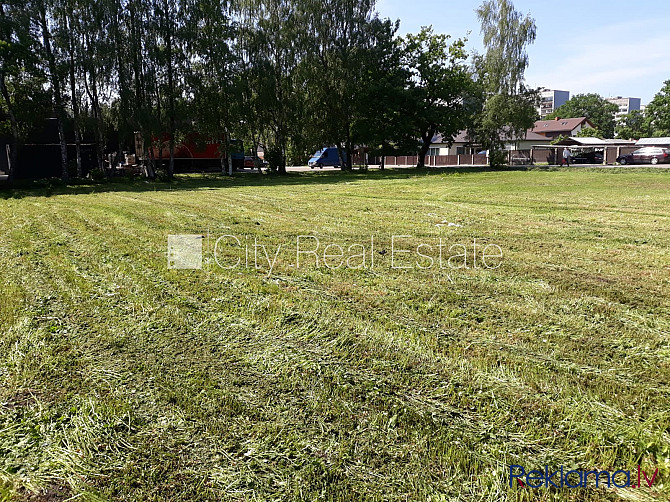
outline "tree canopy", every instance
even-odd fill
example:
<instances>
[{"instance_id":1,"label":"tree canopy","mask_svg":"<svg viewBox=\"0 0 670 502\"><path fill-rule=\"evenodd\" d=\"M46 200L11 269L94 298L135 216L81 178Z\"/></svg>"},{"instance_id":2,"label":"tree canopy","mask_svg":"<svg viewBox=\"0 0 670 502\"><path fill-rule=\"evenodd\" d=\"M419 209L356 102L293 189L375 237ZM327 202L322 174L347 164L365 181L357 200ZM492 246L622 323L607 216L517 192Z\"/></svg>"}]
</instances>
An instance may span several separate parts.
<instances>
[{"instance_id":1,"label":"tree canopy","mask_svg":"<svg viewBox=\"0 0 670 502\"><path fill-rule=\"evenodd\" d=\"M619 138L629 140L637 140L643 137L647 137L651 136L651 128L648 120L643 112L639 110L633 110L620 118L616 125L615 130L616 137Z\"/></svg>"}]
</instances>

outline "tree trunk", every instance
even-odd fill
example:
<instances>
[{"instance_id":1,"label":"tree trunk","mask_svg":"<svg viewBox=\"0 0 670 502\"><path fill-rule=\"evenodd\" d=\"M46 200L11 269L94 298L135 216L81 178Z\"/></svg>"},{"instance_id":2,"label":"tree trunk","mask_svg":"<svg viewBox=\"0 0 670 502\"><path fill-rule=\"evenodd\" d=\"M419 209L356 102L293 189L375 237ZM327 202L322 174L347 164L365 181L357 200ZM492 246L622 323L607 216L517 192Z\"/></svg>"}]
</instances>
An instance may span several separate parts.
<instances>
[{"instance_id":1,"label":"tree trunk","mask_svg":"<svg viewBox=\"0 0 670 502\"><path fill-rule=\"evenodd\" d=\"M126 161L123 157L123 151L127 149L127 136L129 132L128 121L129 110L128 87L128 80L126 76L126 62L124 53L120 26L121 24L124 7L119 0L114 4L116 8L116 17L113 24L113 32L116 54L116 58L118 81L119 103L118 139L117 164Z\"/></svg>"},{"instance_id":2,"label":"tree trunk","mask_svg":"<svg viewBox=\"0 0 670 502\"><path fill-rule=\"evenodd\" d=\"M6 86L6 75L4 69L0 69L0 91L7 107L12 133L12 137L11 152L9 160L8 173L8 182L11 186L15 172L18 166L19 150L19 138L20 134L18 124L9 92ZM11 34L8 28L3 35L4 40L10 40ZM0 2L0 17L5 21L5 13L2 5ZM6 152L0 152L0 155L4 155Z\"/></svg>"},{"instance_id":3,"label":"tree trunk","mask_svg":"<svg viewBox=\"0 0 670 502\"><path fill-rule=\"evenodd\" d=\"M97 163L99 171L104 172L104 152L103 123L99 103L99 99L96 78L95 65L90 63L91 57L83 59L81 68L83 72L83 82L86 93L91 103L95 120L96 148ZM83 51L90 55L94 53L88 32L84 31L84 44ZM88 78L90 77L91 81L91 88L89 88Z\"/></svg>"},{"instance_id":4,"label":"tree trunk","mask_svg":"<svg viewBox=\"0 0 670 502\"><path fill-rule=\"evenodd\" d=\"M84 78L84 84L86 92L91 102L96 126L96 149L98 168L101 172L104 172L104 137L103 128L104 126L99 101L97 82L97 75L95 71L95 64L89 64L89 65L83 64ZM85 45L87 50L91 50L90 38L85 33ZM90 89L88 83L88 76L91 80L91 84Z\"/></svg>"},{"instance_id":5,"label":"tree trunk","mask_svg":"<svg viewBox=\"0 0 670 502\"><path fill-rule=\"evenodd\" d=\"M280 161L278 167L278 174L283 175L287 174L286 165L287 164L286 159L286 155L285 150L282 146L280 149Z\"/></svg>"},{"instance_id":6,"label":"tree trunk","mask_svg":"<svg viewBox=\"0 0 670 502\"><path fill-rule=\"evenodd\" d=\"M169 125L169 151L170 157L168 167L168 177L172 178L174 171L175 135L175 98L174 79L173 56L173 50L172 45L173 43L172 28L169 8L167 0L164 3L166 22L168 26L166 35L167 41L166 45L168 62L167 65L168 87Z\"/></svg>"},{"instance_id":7,"label":"tree trunk","mask_svg":"<svg viewBox=\"0 0 670 502\"><path fill-rule=\"evenodd\" d=\"M338 159L339 163L340 161L340 167L343 171L347 170L347 161L345 160L346 152L345 147L340 143L338 143L337 145Z\"/></svg>"},{"instance_id":8,"label":"tree trunk","mask_svg":"<svg viewBox=\"0 0 670 502\"><path fill-rule=\"evenodd\" d=\"M163 152L163 143L162 139L163 138L159 139L158 159L158 168L162 170Z\"/></svg>"},{"instance_id":9,"label":"tree trunk","mask_svg":"<svg viewBox=\"0 0 670 502\"><path fill-rule=\"evenodd\" d=\"M146 169L146 176L150 179L155 179L156 175L155 162L153 148L151 147L145 154L145 163L149 162L148 163Z\"/></svg>"},{"instance_id":10,"label":"tree trunk","mask_svg":"<svg viewBox=\"0 0 670 502\"><path fill-rule=\"evenodd\" d=\"M429 150L434 135L434 131L429 131L427 135L424 135L422 139L423 141L421 148L420 148L417 165L417 168L421 168L425 167L425 158Z\"/></svg>"},{"instance_id":11,"label":"tree trunk","mask_svg":"<svg viewBox=\"0 0 670 502\"><path fill-rule=\"evenodd\" d=\"M351 131L350 126L347 127L346 144L346 151L347 155L346 162L346 167L348 171L353 171L353 146L351 138Z\"/></svg>"},{"instance_id":12,"label":"tree trunk","mask_svg":"<svg viewBox=\"0 0 670 502\"><path fill-rule=\"evenodd\" d=\"M69 178L67 159L67 146L64 128L65 115L60 84L55 61L51 46L51 37L47 22L45 7L43 3L39 6L40 21L45 51L49 68L50 79L54 98L54 105L57 117L61 156L61 168L62 172L61 176L63 181L67 182Z\"/></svg>"},{"instance_id":13,"label":"tree trunk","mask_svg":"<svg viewBox=\"0 0 670 502\"><path fill-rule=\"evenodd\" d=\"M69 71L70 86L72 103L75 140L77 177L82 179L83 175L81 153L81 136L79 126L79 105L76 93L75 70L74 49L74 45L72 37L72 28L71 25L68 29L69 60L70 64Z\"/></svg>"},{"instance_id":14,"label":"tree trunk","mask_svg":"<svg viewBox=\"0 0 670 502\"><path fill-rule=\"evenodd\" d=\"M286 150L285 137L282 133L278 132L276 135L276 144L279 149L279 162L277 168L278 174L283 175L287 174L286 167Z\"/></svg>"},{"instance_id":15,"label":"tree trunk","mask_svg":"<svg viewBox=\"0 0 670 502\"><path fill-rule=\"evenodd\" d=\"M14 113L13 105L5 82L5 75L4 71L0 71L0 91L6 104L10 121L12 132L12 139L11 152L8 169L8 181L11 185L18 163L19 131L18 122ZM4 155L6 152L0 152L0 155Z\"/></svg>"}]
</instances>

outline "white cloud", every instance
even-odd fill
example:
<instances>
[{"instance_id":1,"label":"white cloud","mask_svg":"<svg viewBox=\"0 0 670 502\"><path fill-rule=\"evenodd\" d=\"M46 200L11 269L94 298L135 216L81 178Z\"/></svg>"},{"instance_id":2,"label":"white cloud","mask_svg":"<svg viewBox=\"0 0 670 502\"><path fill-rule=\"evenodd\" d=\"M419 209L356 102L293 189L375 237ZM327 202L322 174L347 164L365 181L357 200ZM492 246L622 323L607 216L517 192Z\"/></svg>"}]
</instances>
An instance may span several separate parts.
<instances>
[{"instance_id":1,"label":"white cloud","mask_svg":"<svg viewBox=\"0 0 670 502\"><path fill-rule=\"evenodd\" d=\"M597 92L605 96L622 94L635 97L642 97L645 102L659 89L662 82L670 77L670 34L663 28L668 24L661 20L643 22L619 23L574 36L559 36L550 41L544 40L542 54L531 53L531 65L526 74L528 82L533 85L569 90L573 94L591 92ZM547 54L546 47L548 42L555 42L553 54Z\"/></svg>"}]
</instances>

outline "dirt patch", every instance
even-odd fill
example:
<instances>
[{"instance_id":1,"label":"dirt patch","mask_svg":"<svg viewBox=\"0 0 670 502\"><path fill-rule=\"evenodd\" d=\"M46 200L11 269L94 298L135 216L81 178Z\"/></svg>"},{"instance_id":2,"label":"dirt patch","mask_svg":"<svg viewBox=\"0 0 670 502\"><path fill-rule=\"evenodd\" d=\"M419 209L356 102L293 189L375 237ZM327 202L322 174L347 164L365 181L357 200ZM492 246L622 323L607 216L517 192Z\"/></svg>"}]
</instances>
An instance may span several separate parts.
<instances>
[{"instance_id":1,"label":"dirt patch","mask_svg":"<svg viewBox=\"0 0 670 502\"><path fill-rule=\"evenodd\" d=\"M37 402L36 396L36 392L29 389L23 389L5 398L0 397L0 408L11 409L22 407L27 407L31 406Z\"/></svg>"},{"instance_id":2,"label":"dirt patch","mask_svg":"<svg viewBox=\"0 0 670 502\"><path fill-rule=\"evenodd\" d=\"M19 489L17 493L18 495L18 501L25 502L62 502L72 497L72 493L70 489L64 485L56 484L51 484L50 486L36 493L30 492L24 489Z\"/></svg>"}]
</instances>

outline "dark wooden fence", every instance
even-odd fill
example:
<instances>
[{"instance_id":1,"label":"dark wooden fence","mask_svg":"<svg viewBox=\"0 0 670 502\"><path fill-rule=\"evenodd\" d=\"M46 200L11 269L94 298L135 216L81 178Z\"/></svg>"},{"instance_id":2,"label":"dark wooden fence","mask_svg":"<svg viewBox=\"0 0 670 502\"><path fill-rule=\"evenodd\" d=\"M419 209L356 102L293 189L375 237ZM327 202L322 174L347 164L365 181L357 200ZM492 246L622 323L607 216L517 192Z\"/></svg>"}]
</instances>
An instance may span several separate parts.
<instances>
[{"instance_id":1,"label":"dark wooden fence","mask_svg":"<svg viewBox=\"0 0 670 502\"><path fill-rule=\"evenodd\" d=\"M525 150L515 150L507 151L507 164L512 165L530 165L547 163L551 165L561 164L563 147L553 147L551 148L540 148ZM426 156L425 165L438 167L457 166L472 166L487 165L487 155L448 155ZM604 164L614 165L618 156L630 153L639 148L635 146L612 146L604 148ZM417 166L418 156L388 156L384 158L386 166ZM373 165L380 165L381 157L371 157L368 162Z\"/></svg>"},{"instance_id":2,"label":"dark wooden fence","mask_svg":"<svg viewBox=\"0 0 670 502\"><path fill-rule=\"evenodd\" d=\"M439 155L437 156L426 156L425 163L428 166L440 167L455 166L487 165L487 155ZM418 156L386 156L383 163L387 166L405 167L408 166L416 166L418 162ZM379 165L381 162L381 157L371 157L368 162L373 165Z\"/></svg>"}]
</instances>

